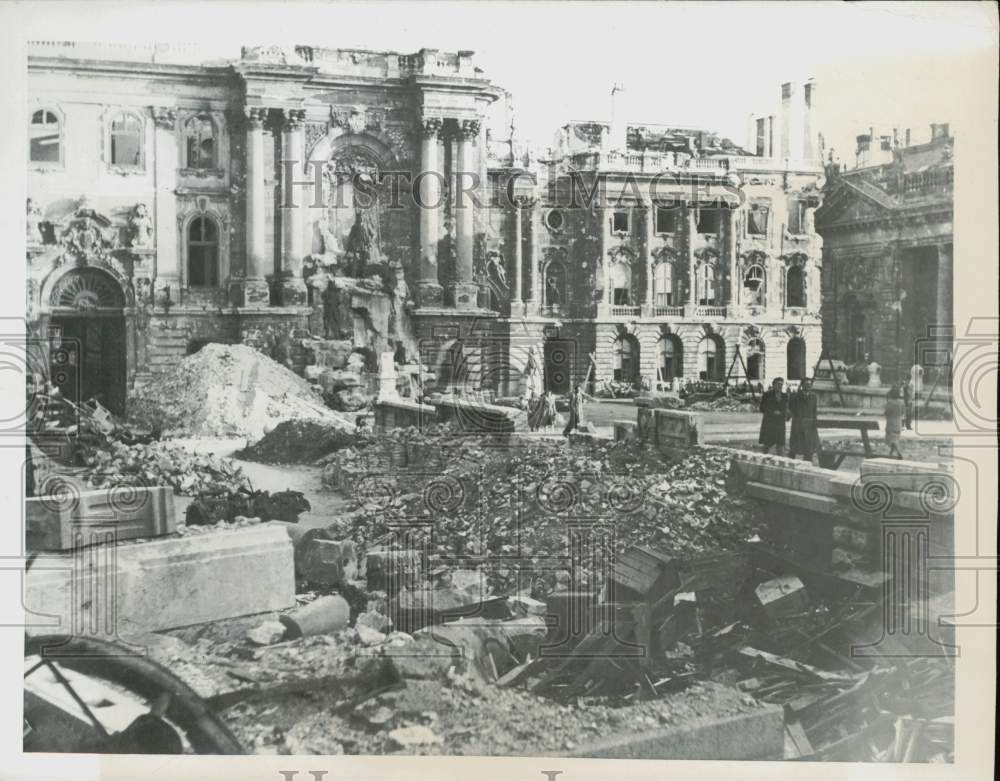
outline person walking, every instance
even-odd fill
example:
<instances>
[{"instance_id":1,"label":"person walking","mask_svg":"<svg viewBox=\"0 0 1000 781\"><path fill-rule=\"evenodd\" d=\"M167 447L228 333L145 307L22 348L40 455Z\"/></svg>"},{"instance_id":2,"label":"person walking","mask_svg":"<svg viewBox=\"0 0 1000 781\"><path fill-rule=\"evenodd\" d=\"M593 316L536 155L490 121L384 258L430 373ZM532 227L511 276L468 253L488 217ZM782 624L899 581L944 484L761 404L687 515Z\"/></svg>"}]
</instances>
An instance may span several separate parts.
<instances>
[{"instance_id":1,"label":"person walking","mask_svg":"<svg viewBox=\"0 0 1000 781\"><path fill-rule=\"evenodd\" d=\"M770 389L763 393L760 404L760 411L762 415L759 437L759 443L762 447L762 452L767 453L773 446L777 455L782 455L785 446L786 438L785 424L788 416L788 400L783 391L783 378L774 378Z\"/></svg>"},{"instance_id":2,"label":"person walking","mask_svg":"<svg viewBox=\"0 0 1000 781\"><path fill-rule=\"evenodd\" d=\"M580 385L575 385L570 395L569 408L569 418L566 426L563 431L563 435L568 437L570 433L576 429L580 422L583 400L583 392Z\"/></svg>"},{"instance_id":3,"label":"person walking","mask_svg":"<svg viewBox=\"0 0 1000 781\"><path fill-rule=\"evenodd\" d=\"M798 389L791 397L789 404L791 421L788 458L794 458L800 453L807 461L812 462L813 455L819 448L819 439L816 424L818 403L816 394L812 391L810 379L806 378L801 381Z\"/></svg>"},{"instance_id":4,"label":"person walking","mask_svg":"<svg viewBox=\"0 0 1000 781\"><path fill-rule=\"evenodd\" d=\"M902 426L905 410L903 402L900 398L899 386L893 385L888 392L885 408L885 441L889 449L889 456L902 460L903 456L899 448L899 442L902 430Z\"/></svg>"},{"instance_id":5,"label":"person walking","mask_svg":"<svg viewBox=\"0 0 1000 781\"><path fill-rule=\"evenodd\" d=\"M528 419L529 428L532 432L536 431L541 427L544 414L544 400L533 393L527 403Z\"/></svg>"},{"instance_id":6,"label":"person walking","mask_svg":"<svg viewBox=\"0 0 1000 781\"><path fill-rule=\"evenodd\" d=\"M906 377L903 382L902 389L902 400L904 407L904 426L906 430L911 430L913 417L913 389L910 378Z\"/></svg>"}]
</instances>

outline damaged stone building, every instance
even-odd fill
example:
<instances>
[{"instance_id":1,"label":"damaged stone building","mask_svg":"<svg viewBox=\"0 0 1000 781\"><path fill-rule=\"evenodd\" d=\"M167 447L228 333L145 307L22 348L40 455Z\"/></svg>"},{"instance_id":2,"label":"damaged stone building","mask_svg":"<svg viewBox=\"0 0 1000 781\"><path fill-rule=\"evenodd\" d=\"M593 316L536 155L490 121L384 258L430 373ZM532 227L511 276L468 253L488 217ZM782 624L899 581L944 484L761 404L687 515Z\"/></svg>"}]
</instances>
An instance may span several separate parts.
<instances>
[{"instance_id":1,"label":"damaged stone building","mask_svg":"<svg viewBox=\"0 0 1000 781\"><path fill-rule=\"evenodd\" d=\"M301 372L327 354L359 353L353 366L376 383L378 355L392 351L399 363L421 359L437 387L519 394L533 347L549 389L566 393L574 382L614 381L635 387L682 379L803 378L820 356L821 241L812 226L821 188L820 140L812 123L816 85L784 85L778 114L752 120L749 151L706 131L664 126L572 122L560 129L552 149L535 159L486 130L489 107L505 94L473 63L472 53L424 49L415 54L299 47L245 47L238 57L210 61L195 47L32 43L29 58L27 249L29 331L43 347L39 360L70 398L94 398L122 413L130 393L208 342L248 343Z\"/></svg>"},{"instance_id":2,"label":"damaged stone building","mask_svg":"<svg viewBox=\"0 0 1000 781\"><path fill-rule=\"evenodd\" d=\"M911 364L921 363L926 377L933 377L948 360L932 343L952 340L949 332L952 322L954 139L947 124L933 124L926 143L911 143L911 132L869 130L857 136L856 166L844 171L835 163L828 164L823 206L816 213L816 227L823 237L823 299L824 345L831 356L851 364L869 357L883 367L883 381L894 382L908 374Z\"/></svg>"}]
</instances>

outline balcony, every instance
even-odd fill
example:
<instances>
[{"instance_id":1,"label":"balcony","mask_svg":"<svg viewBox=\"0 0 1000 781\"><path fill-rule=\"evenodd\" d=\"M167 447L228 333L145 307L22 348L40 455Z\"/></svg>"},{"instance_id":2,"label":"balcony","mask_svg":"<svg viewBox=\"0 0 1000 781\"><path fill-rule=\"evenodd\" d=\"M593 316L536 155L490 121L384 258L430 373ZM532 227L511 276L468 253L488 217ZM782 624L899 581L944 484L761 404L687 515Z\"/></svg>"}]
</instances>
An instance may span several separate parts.
<instances>
[{"instance_id":1,"label":"balcony","mask_svg":"<svg viewBox=\"0 0 1000 781\"><path fill-rule=\"evenodd\" d=\"M684 306L653 306L653 317L674 318L680 318L684 316Z\"/></svg>"},{"instance_id":2,"label":"balcony","mask_svg":"<svg viewBox=\"0 0 1000 781\"><path fill-rule=\"evenodd\" d=\"M700 305L695 308L695 317L724 318L727 316L727 308L725 305L719 306L712 306Z\"/></svg>"},{"instance_id":3,"label":"balcony","mask_svg":"<svg viewBox=\"0 0 1000 781\"><path fill-rule=\"evenodd\" d=\"M610 310L611 316L616 318L621 317L639 317L641 312L641 306L610 305Z\"/></svg>"}]
</instances>

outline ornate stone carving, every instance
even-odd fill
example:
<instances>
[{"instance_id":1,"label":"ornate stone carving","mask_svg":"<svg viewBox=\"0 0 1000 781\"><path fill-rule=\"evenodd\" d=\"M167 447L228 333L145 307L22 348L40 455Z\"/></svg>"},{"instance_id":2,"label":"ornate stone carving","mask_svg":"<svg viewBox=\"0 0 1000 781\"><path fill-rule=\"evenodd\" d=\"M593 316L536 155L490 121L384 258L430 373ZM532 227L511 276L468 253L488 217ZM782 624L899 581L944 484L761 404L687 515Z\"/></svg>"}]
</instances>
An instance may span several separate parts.
<instances>
[{"instance_id":1,"label":"ornate stone carving","mask_svg":"<svg viewBox=\"0 0 1000 781\"><path fill-rule=\"evenodd\" d=\"M246 106L244 109L244 116L250 128L255 129L261 129L268 117L269 110L264 107L256 107Z\"/></svg>"},{"instance_id":2,"label":"ornate stone carving","mask_svg":"<svg viewBox=\"0 0 1000 781\"><path fill-rule=\"evenodd\" d=\"M40 231L40 224L42 220L42 215L41 211L31 198L27 198L26 205L26 243L31 244L42 243L42 237Z\"/></svg>"},{"instance_id":3,"label":"ornate stone carving","mask_svg":"<svg viewBox=\"0 0 1000 781\"><path fill-rule=\"evenodd\" d=\"M258 46L244 47L241 56L243 62L272 65L303 66L307 64L303 58L293 50L274 45L268 46Z\"/></svg>"},{"instance_id":4,"label":"ornate stone carving","mask_svg":"<svg viewBox=\"0 0 1000 781\"><path fill-rule=\"evenodd\" d=\"M720 255L718 251L711 247L702 247L694 251L693 255L699 263L713 264L719 259Z\"/></svg>"},{"instance_id":5,"label":"ornate stone carving","mask_svg":"<svg viewBox=\"0 0 1000 781\"><path fill-rule=\"evenodd\" d=\"M804 267L809 261L808 255L802 252L792 252L781 256L787 268L792 266Z\"/></svg>"},{"instance_id":6,"label":"ornate stone carving","mask_svg":"<svg viewBox=\"0 0 1000 781\"><path fill-rule=\"evenodd\" d=\"M426 138L432 137L436 137L440 134L443 124L442 118L432 117L422 119L421 128L422 136Z\"/></svg>"},{"instance_id":7,"label":"ornate stone carving","mask_svg":"<svg viewBox=\"0 0 1000 781\"><path fill-rule=\"evenodd\" d=\"M175 130L177 118L177 113L175 109L170 107L152 107L151 112L156 127L166 130Z\"/></svg>"},{"instance_id":8,"label":"ornate stone carving","mask_svg":"<svg viewBox=\"0 0 1000 781\"><path fill-rule=\"evenodd\" d=\"M286 109L283 113L283 130L288 131L292 131L297 130L302 127L305 117L305 111L301 109Z\"/></svg>"},{"instance_id":9,"label":"ornate stone carving","mask_svg":"<svg viewBox=\"0 0 1000 781\"><path fill-rule=\"evenodd\" d=\"M133 248L147 248L152 246L153 230L153 224L145 204L137 203L128 215L128 234L129 246Z\"/></svg>"},{"instance_id":10,"label":"ornate stone carving","mask_svg":"<svg viewBox=\"0 0 1000 781\"><path fill-rule=\"evenodd\" d=\"M305 129L306 160L310 158L313 148L329 133L329 124L320 122L305 122Z\"/></svg>"},{"instance_id":11,"label":"ornate stone carving","mask_svg":"<svg viewBox=\"0 0 1000 781\"><path fill-rule=\"evenodd\" d=\"M110 225L109 221L89 209L81 208L60 235L59 240L64 249L64 254L82 265L106 260L114 245L103 230Z\"/></svg>"},{"instance_id":12,"label":"ornate stone carving","mask_svg":"<svg viewBox=\"0 0 1000 781\"><path fill-rule=\"evenodd\" d=\"M465 140L475 140L479 135L481 127L481 123L477 120L462 120L459 128L460 137Z\"/></svg>"}]
</instances>

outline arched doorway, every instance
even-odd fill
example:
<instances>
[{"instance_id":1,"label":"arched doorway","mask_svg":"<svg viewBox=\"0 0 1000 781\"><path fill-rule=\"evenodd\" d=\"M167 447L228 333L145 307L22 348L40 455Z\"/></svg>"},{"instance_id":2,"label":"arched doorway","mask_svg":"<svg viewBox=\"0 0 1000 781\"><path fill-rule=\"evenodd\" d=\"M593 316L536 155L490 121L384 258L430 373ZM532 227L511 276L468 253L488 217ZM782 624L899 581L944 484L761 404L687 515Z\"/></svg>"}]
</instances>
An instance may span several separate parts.
<instances>
[{"instance_id":1,"label":"arched doorway","mask_svg":"<svg viewBox=\"0 0 1000 781\"><path fill-rule=\"evenodd\" d=\"M676 334L666 334L661 341L661 376L663 381L668 382L674 379L683 377L683 344Z\"/></svg>"},{"instance_id":2,"label":"arched doorway","mask_svg":"<svg viewBox=\"0 0 1000 781\"><path fill-rule=\"evenodd\" d=\"M628 383L637 386L639 382L640 370L640 356L638 340L632 334L621 334L614 345L613 358L613 379L617 382Z\"/></svg>"},{"instance_id":3,"label":"arched doorway","mask_svg":"<svg viewBox=\"0 0 1000 781\"><path fill-rule=\"evenodd\" d=\"M724 379L725 365L725 344L718 335L710 334L704 337L699 344L698 351L698 359L699 379L710 381L720 382Z\"/></svg>"},{"instance_id":4,"label":"arched doorway","mask_svg":"<svg viewBox=\"0 0 1000 781\"><path fill-rule=\"evenodd\" d=\"M788 380L800 380L806 377L806 347L804 339L800 337L794 337L789 340L786 350L787 376Z\"/></svg>"},{"instance_id":5,"label":"arched doorway","mask_svg":"<svg viewBox=\"0 0 1000 781\"><path fill-rule=\"evenodd\" d=\"M124 293L116 280L106 272L92 266L68 271L56 284L49 299L51 340L50 365L52 380L66 398L78 403L94 399L117 415L125 415L126 385L126 332L124 310L126 302Z\"/></svg>"},{"instance_id":6,"label":"arched doorway","mask_svg":"<svg viewBox=\"0 0 1000 781\"><path fill-rule=\"evenodd\" d=\"M557 394L565 394L571 391L571 381L574 359L575 341L568 339L561 339L557 337L547 337L544 343L544 375L545 389Z\"/></svg>"},{"instance_id":7,"label":"arched doorway","mask_svg":"<svg viewBox=\"0 0 1000 781\"><path fill-rule=\"evenodd\" d=\"M748 342L746 363L747 369L747 377L748 381L763 381L765 374L765 347L763 341L759 339L752 339Z\"/></svg>"}]
</instances>

